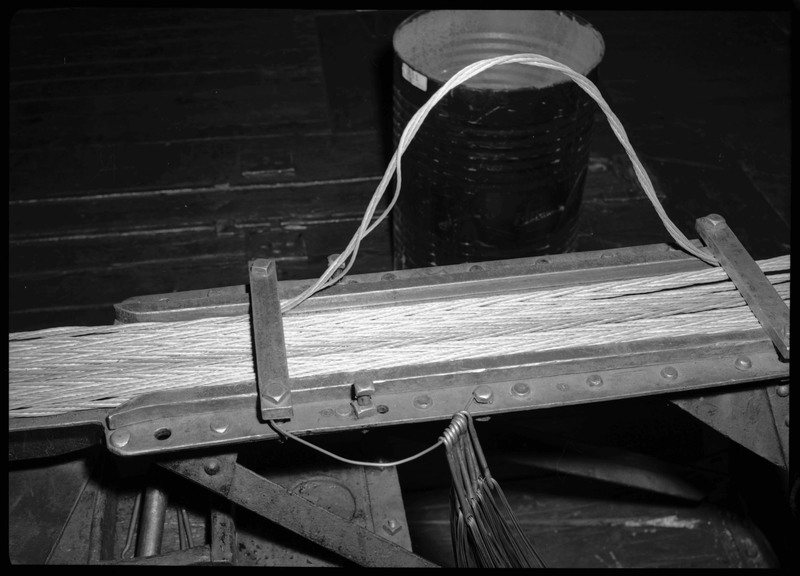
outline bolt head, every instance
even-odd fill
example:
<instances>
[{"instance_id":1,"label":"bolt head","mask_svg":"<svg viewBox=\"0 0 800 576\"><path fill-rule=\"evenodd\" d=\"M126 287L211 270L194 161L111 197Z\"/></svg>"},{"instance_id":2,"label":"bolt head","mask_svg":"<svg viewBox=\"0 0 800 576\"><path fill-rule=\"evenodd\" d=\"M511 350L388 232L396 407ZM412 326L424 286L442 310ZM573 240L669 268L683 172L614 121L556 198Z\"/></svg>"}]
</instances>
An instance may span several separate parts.
<instances>
[{"instance_id":1,"label":"bolt head","mask_svg":"<svg viewBox=\"0 0 800 576\"><path fill-rule=\"evenodd\" d=\"M487 404L492 402L494 394L492 390L489 386L485 385L480 385L473 391L473 395L476 401L480 404Z\"/></svg>"},{"instance_id":2,"label":"bolt head","mask_svg":"<svg viewBox=\"0 0 800 576\"><path fill-rule=\"evenodd\" d=\"M382 276L382 280L387 281L395 280L396 279L396 275L392 273L387 273Z\"/></svg>"},{"instance_id":3,"label":"bolt head","mask_svg":"<svg viewBox=\"0 0 800 576\"><path fill-rule=\"evenodd\" d=\"M516 382L512 387L512 394L519 396L527 396L530 392L530 387L527 383L521 382Z\"/></svg>"},{"instance_id":4,"label":"bolt head","mask_svg":"<svg viewBox=\"0 0 800 576\"><path fill-rule=\"evenodd\" d=\"M391 518L384 523L383 528L386 532L392 535L396 534L402 527L395 519Z\"/></svg>"},{"instance_id":5,"label":"bolt head","mask_svg":"<svg viewBox=\"0 0 800 576\"><path fill-rule=\"evenodd\" d=\"M725 223L725 219L721 216L717 214L710 214L705 217L708 222L714 226L717 226Z\"/></svg>"},{"instance_id":6,"label":"bolt head","mask_svg":"<svg viewBox=\"0 0 800 576\"><path fill-rule=\"evenodd\" d=\"M370 396L374 395L376 391L375 386L371 378L360 376L355 379L353 386L353 392L355 397L357 398L365 396Z\"/></svg>"},{"instance_id":7,"label":"bolt head","mask_svg":"<svg viewBox=\"0 0 800 576\"><path fill-rule=\"evenodd\" d=\"M746 356L739 356L735 361L735 367L740 370L747 370L752 367L752 363L750 359Z\"/></svg>"},{"instance_id":8,"label":"bolt head","mask_svg":"<svg viewBox=\"0 0 800 576\"><path fill-rule=\"evenodd\" d=\"M601 376L597 374L592 374L594 375L590 375L587 379L587 384L592 387L595 387L600 386L603 384L603 380Z\"/></svg>"},{"instance_id":9,"label":"bolt head","mask_svg":"<svg viewBox=\"0 0 800 576\"><path fill-rule=\"evenodd\" d=\"M484 269L482 266L478 265L472 265L469 269L470 272L476 272L483 271Z\"/></svg>"},{"instance_id":10,"label":"bolt head","mask_svg":"<svg viewBox=\"0 0 800 576\"><path fill-rule=\"evenodd\" d=\"M280 380L272 380L267 382L267 383L261 396L265 398L270 402L274 404L279 404L289 395L289 390Z\"/></svg>"},{"instance_id":11,"label":"bolt head","mask_svg":"<svg viewBox=\"0 0 800 576\"><path fill-rule=\"evenodd\" d=\"M217 474L220 470L220 463L215 459L211 459L206 461L204 465L204 470L208 475L212 476Z\"/></svg>"},{"instance_id":12,"label":"bolt head","mask_svg":"<svg viewBox=\"0 0 800 576\"><path fill-rule=\"evenodd\" d=\"M678 370L671 366L668 366L661 370L661 376L666 379L673 380L678 377Z\"/></svg>"},{"instance_id":13,"label":"bolt head","mask_svg":"<svg viewBox=\"0 0 800 576\"><path fill-rule=\"evenodd\" d=\"M122 448L127 445L130 440L131 436L130 432L126 430L117 430L112 433L110 440L112 445L118 448Z\"/></svg>"},{"instance_id":14,"label":"bolt head","mask_svg":"<svg viewBox=\"0 0 800 576\"><path fill-rule=\"evenodd\" d=\"M788 384L784 384L782 385L781 385L776 388L776 392L779 397L785 397L789 396L789 386Z\"/></svg>"},{"instance_id":15,"label":"bolt head","mask_svg":"<svg viewBox=\"0 0 800 576\"><path fill-rule=\"evenodd\" d=\"M413 402L414 406L421 409L425 409L429 408L432 404L432 399L427 395L421 395L414 398Z\"/></svg>"}]
</instances>

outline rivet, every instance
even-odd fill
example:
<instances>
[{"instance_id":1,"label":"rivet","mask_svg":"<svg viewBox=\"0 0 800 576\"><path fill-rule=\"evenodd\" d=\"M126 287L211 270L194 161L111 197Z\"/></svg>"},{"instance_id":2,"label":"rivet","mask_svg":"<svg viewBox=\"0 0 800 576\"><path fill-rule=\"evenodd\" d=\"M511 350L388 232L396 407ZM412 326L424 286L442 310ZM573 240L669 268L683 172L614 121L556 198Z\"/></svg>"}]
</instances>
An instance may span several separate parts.
<instances>
[{"instance_id":1,"label":"rivet","mask_svg":"<svg viewBox=\"0 0 800 576\"><path fill-rule=\"evenodd\" d=\"M473 392L473 396L475 399L475 401L481 404L487 404L492 402L494 394L492 390L489 386L485 385L481 385L476 388Z\"/></svg>"},{"instance_id":2,"label":"rivet","mask_svg":"<svg viewBox=\"0 0 800 576\"><path fill-rule=\"evenodd\" d=\"M470 273L471 272L476 272L483 271L484 269L482 266L478 265L474 265L469 268Z\"/></svg>"},{"instance_id":3,"label":"rivet","mask_svg":"<svg viewBox=\"0 0 800 576\"><path fill-rule=\"evenodd\" d=\"M735 362L735 367L740 370L749 370L752 366L752 362L748 357L744 356L738 356Z\"/></svg>"},{"instance_id":4,"label":"rivet","mask_svg":"<svg viewBox=\"0 0 800 576\"><path fill-rule=\"evenodd\" d=\"M395 280L397 276L392 273L387 273L382 276L382 280L387 281Z\"/></svg>"},{"instance_id":5,"label":"rivet","mask_svg":"<svg viewBox=\"0 0 800 576\"><path fill-rule=\"evenodd\" d=\"M262 393L262 397L267 399L270 402L274 404L279 404L289 395L289 389L280 382L276 380L268 381L266 388Z\"/></svg>"},{"instance_id":6,"label":"rivet","mask_svg":"<svg viewBox=\"0 0 800 576\"><path fill-rule=\"evenodd\" d=\"M592 387L595 387L600 386L603 384L603 380L601 376L597 374L593 374L587 378L587 384Z\"/></svg>"},{"instance_id":7,"label":"rivet","mask_svg":"<svg viewBox=\"0 0 800 576\"><path fill-rule=\"evenodd\" d=\"M214 432L218 434L224 434L228 428L228 424L225 420L217 418L211 421L210 425L210 429Z\"/></svg>"},{"instance_id":8,"label":"rivet","mask_svg":"<svg viewBox=\"0 0 800 576\"><path fill-rule=\"evenodd\" d=\"M414 398L413 401L414 406L420 409L425 409L429 408L432 404L432 400L430 396L426 395L421 395Z\"/></svg>"},{"instance_id":9,"label":"rivet","mask_svg":"<svg viewBox=\"0 0 800 576\"><path fill-rule=\"evenodd\" d=\"M349 404L344 404L336 407L335 412L337 416L342 417L347 417L351 415L353 410L352 406Z\"/></svg>"},{"instance_id":10,"label":"rivet","mask_svg":"<svg viewBox=\"0 0 800 576\"><path fill-rule=\"evenodd\" d=\"M130 432L126 430L118 430L113 432L110 438L111 444L118 448L121 448L127 445L130 440L131 436Z\"/></svg>"},{"instance_id":11,"label":"rivet","mask_svg":"<svg viewBox=\"0 0 800 576\"><path fill-rule=\"evenodd\" d=\"M521 382L516 382L512 387L512 394L519 396L527 396L530 392L530 387L528 384Z\"/></svg>"},{"instance_id":12,"label":"rivet","mask_svg":"<svg viewBox=\"0 0 800 576\"><path fill-rule=\"evenodd\" d=\"M212 459L207 461L204 465L204 470L208 475L212 476L217 474L220 470L220 464L216 459Z\"/></svg>"},{"instance_id":13,"label":"rivet","mask_svg":"<svg viewBox=\"0 0 800 576\"><path fill-rule=\"evenodd\" d=\"M785 385L781 385L776 388L776 392L779 397L785 397L789 396L789 385L787 384L783 384Z\"/></svg>"},{"instance_id":14,"label":"rivet","mask_svg":"<svg viewBox=\"0 0 800 576\"><path fill-rule=\"evenodd\" d=\"M384 530L391 535L396 534L402 527L394 518L390 518L384 523L383 528Z\"/></svg>"},{"instance_id":15,"label":"rivet","mask_svg":"<svg viewBox=\"0 0 800 576\"><path fill-rule=\"evenodd\" d=\"M678 377L678 370L671 366L667 366L661 370L661 376L666 379L673 380Z\"/></svg>"}]
</instances>

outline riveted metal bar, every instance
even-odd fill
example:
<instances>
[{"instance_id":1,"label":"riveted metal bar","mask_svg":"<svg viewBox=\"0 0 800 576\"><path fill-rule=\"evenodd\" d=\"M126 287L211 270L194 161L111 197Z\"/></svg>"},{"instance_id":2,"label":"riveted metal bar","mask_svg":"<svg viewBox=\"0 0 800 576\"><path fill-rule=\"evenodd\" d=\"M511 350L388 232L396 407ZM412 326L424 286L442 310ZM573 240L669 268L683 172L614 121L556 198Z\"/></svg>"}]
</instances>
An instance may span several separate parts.
<instances>
[{"instance_id":1,"label":"riveted metal bar","mask_svg":"<svg viewBox=\"0 0 800 576\"><path fill-rule=\"evenodd\" d=\"M263 419L283 419L292 417L292 402L281 311L275 262L271 260L258 259L250 264L250 293L253 334L254 338L260 414Z\"/></svg>"},{"instance_id":2,"label":"riveted metal bar","mask_svg":"<svg viewBox=\"0 0 800 576\"><path fill-rule=\"evenodd\" d=\"M498 360L484 359L483 368L468 362L461 366L422 366L415 372L401 371L373 372L376 394L371 398L381 409L367 419L357 418L351 410L345 417L337 412L337 406L349 405L352 397L351 378L341 376L340 381L316 382L312 379L297 379L293 420L283 424L283 429L300 434L314 434L379 426L448 419L467 404L476 388L484 386L492 393L493 402L484 404L473 403L469 411L475 414L492 414L659 394L664 394L741 384L787 377L789 364L779 361L772 344L759 330L754 330L761 340L744 342L718 340L703 346L697 344L670 350L658 349L656 344L626 345L624 354L617 348L590 351L574 352L572 361L562 361L557 353L547 361L518 358L501 364ZM275 438L277 432L259 420L253 409L233 411L202 415L189 414L162 420L151 420L126 426L130 438L123 448L109 445L109 450L120 455L159 453L204 446L218 446ZM214 432L210 426L212 418L223 418L230 424L223 435ZM735 360L744 354L751 360L752 368L746 372L737 368ZM516 384L526 384L531 392L523 397L512 392ZM674 367L676 378L664 378L662 372L666 366ZM602 376L603 386L593 386L588 381L591 375ZM168 438L157 438L158 427L168 427L171 432Z\"/></svg>"},{"instance_id":3,"label":"riveted metal bar","mask_svg":"<svg viewBox=\"0 0 800 576\"><path fill-rule=\"evenodd\" d=\"M789 332L790 316L788 307L753 259L721 216L714 214L696 220L696 229L741 294L784 359L789 360Z\"/></svg>"}]
</instances>

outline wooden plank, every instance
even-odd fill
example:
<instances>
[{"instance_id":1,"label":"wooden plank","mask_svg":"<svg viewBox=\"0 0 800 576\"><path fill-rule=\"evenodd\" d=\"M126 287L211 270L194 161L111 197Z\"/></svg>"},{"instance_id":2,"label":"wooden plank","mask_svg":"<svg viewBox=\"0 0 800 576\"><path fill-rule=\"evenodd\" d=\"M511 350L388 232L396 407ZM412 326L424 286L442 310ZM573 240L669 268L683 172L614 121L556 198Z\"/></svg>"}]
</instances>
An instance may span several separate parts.
<instances>
[{"instance_id":1,"label":"wooden plank","mask_svg":"<svg viewBox=\"0 0 800 576\"><path fill-rule=\"evenodd\" d=\"M10 150L9 157L10 211L17 211L18 201L31 202L38 199L71 196L107 195L112 192L196 188L218 185L293 182L309 182L383 175L387 162L375 151L379 144L378 134L371 132L333 136L323 132L298 135L256 135L249 137L242 134L214 139L201 139L192 141L103 144L28 150Z\"/></svg>"},{"instance_id":2,"label":"wooden plank","mask_svg":"<svg viewBox=\"0 0 800 576\"><path fill-rule=\"evenodd\" d=\"M287 46L310 48L313 54L316 40L312 12L299 11L190 9L172 10L150 9L71 9L58 12L18 12L12 20L10 28L10 63L12 69L36 67L53 67L76 64L135 61L144 59L161 60L177 55L192 55L202 57L226 52L232 57L231 45L235 45L245 52L256 52L281 58L277 53Z\"/></svg>"},{"instance_id":3,"label":"wooden plank","mask_svg":"<svg viewBox=\"0 0 800 576\"><path fill-rule=\"evenodd\" d=\"M288 230L295 226L304 229L309 223L333 221L343 218L362 217L376 185L374 178L352 181L269 187L264 185L180 190L170 190L64 199L16 204L9 217L10 229L9 240L55 237L71 234L75 235L169 229L182 227L239 225L254 224L278 218Z\"/></svg>"},{"instance_id":4,"label":"wooden plank","mask_svg":"<svg viewBox=\"0 0 800 576\"><path fill-rule=\"evenodd\" d=\"M198 69L197 60L187 60L187 64L196 70L188 70L177 63L167 70L155 72L147 62L147 70L135 70L144 66L140 64L132 71L117 68L113 74L87 74L59 79L50 78L30 81L10 81L9 102L33 102L41 100L76 100L92 95L128 95L157 92L162 93L193 91L198 92L218 89L222 86L256 86L268 83L279 86L283 83L293 83L306 82L314 85L318 71L313 62L303 67L297 65L298 61L302 62L304 54L297 49L282 56L290 58L290 64L275 63L245 66L240 62L226 65L222 62L213 67L208 66L204 69ZM168 67L162 63L162 68Z\"/></svg>"},{"instance_id":5,"label":"wooden plank","mask_svg":"<svg viewBox=\"0 0 800 576\"><path fill-rule=\"evenodd\" d=\"M248 237L232 238L224 245L234 248L231 252L196 253L187 257L169 257L169 249L158 259L149 261L137 260L135 246L118 248L130 261L105 265L95 262L83 267L50 267L42 264L34 271L9 274L9 322L11 331L20 330L26 318L34 320L37 313L53 308L65 309L60 319L71 316L70 326L90 323L94 317L106 317L92 308L103 302L109 309L114 304L132 296L228 286L248 283L247 264L250 259L263 256L275 258L278 262L279 279L298 279L318 277L327 267L327 256L334 251L343 249L352 235L354 227L335 223L322 223L306 231L289 253L285 246L273 246L267 250L261 249L262 244L248 244ZM388 225L384 224L363 241L353 273L377 272L391 268ZM38 262L46 262L48 251L43 247L38 253ZM191 251L191 242L174 249L179 252ZM150 250L156 252L160 249L156 243ZM55 317L49 325L58 325Z\"/></svg>"},{"instance_id":6,"label":"wooden plank","mask_svg":"<svg viewBox=\"0 0 800 576\"><path fill-rule=\"evenodd\" d=\"M51 100L10 103L10 148L23 149L53 145L69 146L80 134L80 142L107 143L175 140L235 134L248 129L263 134L304 124L319 124L325 117L322 85L319 81L302 85L265 82L254 85L231 86L221 81L216 88L198 91L181 90L159 93L141 93L135 98L130 95L90 96L73 100Z\"/></svg>"}]
</instances>

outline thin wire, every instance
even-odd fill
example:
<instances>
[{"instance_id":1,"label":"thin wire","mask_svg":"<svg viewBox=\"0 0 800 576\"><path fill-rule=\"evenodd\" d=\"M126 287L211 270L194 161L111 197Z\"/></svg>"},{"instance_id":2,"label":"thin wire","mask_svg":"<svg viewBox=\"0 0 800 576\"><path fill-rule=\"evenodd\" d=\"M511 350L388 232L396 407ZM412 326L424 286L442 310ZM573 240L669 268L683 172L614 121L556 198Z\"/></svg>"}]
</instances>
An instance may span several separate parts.
<instances>
[{"instance_id":1,"label":"thin wire","mask_svg":"<svg viewBox=\"0 0 800 576\"><path fill-rule=\"evenodd\" d=\"M349 464L359 466L368 466L382 468L401 465L421 457L437 448L444 443L440 438L435 444L419 453L410 457L398 461L385 463L356 461L339 456L324 449L308 442L281 428L273 421L269 421L269 424L279 433L286 437L296 441L322 453L339 461Z\"/></svg>"},{"instance_id":2,"label":"thin wire","mask_svg":"<svg viewBox=\"0 0 800 576\"><path fill-rule=\"evenodd\" d=\"M444 438L440 437L436 443L428 448L412 456L398 461L386 463L374 462L365 462L348 459L337 455L298 437L288 431L284 430L273 421L268 421L269 425L280 434L344 463L359 466L368 466L381 468L397 466L401 465L419 458L439 447L444 443ZM463 410L467 411L474 398L472 395Z\"/></svg>"},{"instance_id":3,"label":"thin wire","mask_svg":"<svg viewBox=\"0 0 800 576\"><path fill-rule=\"evenodd\" d=\"M299 295L285 302L281 308L284 313L294 308L316 292L334 284L351 269L363 238L374 230L388 215L398 199L401 188L401 157L430 111L449 91L476 75L494 66L514 63L518 63L560 71L581 87L600 107L605 114L612 129L632 162L634 171L645 193L671 236L684 250L711 265L719 266L716 258L704 249L694 246L669 218L658 199L651 181L632 146L622 124L605 101L594 83L584 76L565 65L539 54L516 54L481 60L465 67L450 78L410 119L401 136L396 150L365 212L362 222L345 250L329 263L327 270L308 288ZM394 195L385 210L377 218L373 218L376 208L396 172L396 181Z\"/></svg>"}]
</instances>

